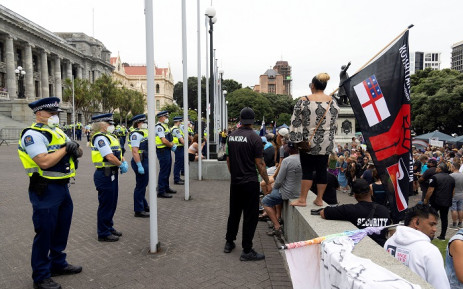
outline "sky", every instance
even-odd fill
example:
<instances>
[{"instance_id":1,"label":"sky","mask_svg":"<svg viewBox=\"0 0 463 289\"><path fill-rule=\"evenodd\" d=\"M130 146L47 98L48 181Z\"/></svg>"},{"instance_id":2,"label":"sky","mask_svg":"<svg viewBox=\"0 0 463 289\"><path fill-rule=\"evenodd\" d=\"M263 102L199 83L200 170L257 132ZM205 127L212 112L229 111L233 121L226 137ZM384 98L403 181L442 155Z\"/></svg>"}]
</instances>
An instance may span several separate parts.
<instances>
[{"instance_id":1,"label":"sky","mask_svg":"<svg viewBox=\"0 0 463 289\"><path fill-rule=\"evenodd\" d=\"M292 68L292 97L310 94L309 84L314 75L326 71L331 77L325 92L330 93L338 86L340 67L351 60L352 64L348 71L351 76L372 57L411 24L415 25L410 31L410 51L441 52L442 68L450 67L451 45L463 40L463 26L461 22L462 0L433 1L429 0L385 0L381 1L363 0L327 0L321 1L299 0L200 0L201 76L206 74L206 46L205 10L212 5L216 11L217 20L213 37L219 69L224 70L224 79L234 79L246 87L258 84L259 76L280 60L288 61ZM131 64L146 64L146 56L144 0L0 0L0 4L53 32L83 32L100 40L115 57L119 53L122 61ZM155 62L158 67L171 67L175 83L183 80L182 49L182 0L153 0L154 12L154 52ZM187 76L198 76L197 23L197 0L186 0L187 52Z\"/></svg>"}]
</instances>

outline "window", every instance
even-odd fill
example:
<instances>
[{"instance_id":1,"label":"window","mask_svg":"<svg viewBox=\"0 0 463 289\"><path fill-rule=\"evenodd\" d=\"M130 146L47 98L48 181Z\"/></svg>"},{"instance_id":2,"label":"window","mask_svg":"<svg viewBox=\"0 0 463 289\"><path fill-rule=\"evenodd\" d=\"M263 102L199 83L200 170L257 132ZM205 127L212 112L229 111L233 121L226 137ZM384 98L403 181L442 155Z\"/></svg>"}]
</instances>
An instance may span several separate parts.
<instances>
[{"instance_id":1,"label":"window","mask_svg":"<svg viewBox=\"0 0 463 289\"><path fill-rule=\"evenodd\" d=\"M275 93L276 91L275 84L269 84L268 87L268 93Z\"/></svg>"},{"instance_id":2,"label":"window","mask_svg":"<svg viewBox=\"0 0 463 289\"><path fill-rule=\"evenodd\" d=\"M4 57L3 44L4 43L0 42L0 62L4 62Z\"/></svg>"},{"instance_id":3,"label":"window","mask_svg":"<svg viewBox=\"0 0 463 289\"><path fill-rule=\"evenodd\" d=\"M160 110L161 109L160 104L160 100L156 100L156 110Z\"/></svg>"},{"instance_id":4,"label":"window","mask_svg":"<svg viewBox=\"0 0 463 289\"><path fill-rule=\"evenodd\" d=\"M156 93L160 93L160 88L159 84L156 84Z\"/></svg>"},{"instance_id":5,"label":"window","mask_svg":"<svg viewBox=\"0 0 463 289\"><path fill-rule=\"evenodd\" d=\"M34 72L38 72L38 57L35 55L34 54L32 58L33 64L32 62L33 66L33 70Z\"/></svg>"}]
</instances>

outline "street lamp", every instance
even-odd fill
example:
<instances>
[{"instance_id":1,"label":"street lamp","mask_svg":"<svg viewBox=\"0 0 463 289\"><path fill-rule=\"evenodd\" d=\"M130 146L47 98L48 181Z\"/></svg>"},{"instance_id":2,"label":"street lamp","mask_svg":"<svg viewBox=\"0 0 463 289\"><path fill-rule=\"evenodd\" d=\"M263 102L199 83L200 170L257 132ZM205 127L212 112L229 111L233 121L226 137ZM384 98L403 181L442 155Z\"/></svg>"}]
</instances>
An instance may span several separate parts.
<instances>
[{"instance_id":1,"label":"street lamp","mask_svg":"<svg viewBox=\"0 0 463 289\"><path fill-rule=\"evenodd\" d=\"M15 73L17 77L18 81L18 87L19 89L18 94L18 98L25 98L24 85L24 78L26 74L26 71L20 66L19 66L15 69Z\"/></svg>"},{"instance_id":2,"label":"street lamp","mask_svg":"<svg viewBox=\"0 0 463 289\"><path fill-rule=\"evenodd\" d=\"M228 130L228 128L226 120L226 99L227 91L225 90L222 91L223 96L222 105L222 116L223 128L226 130Z\"/></svg>"},{"instance_id":3,"label":"street lamp","mask_svg":"<svg viewBox=\"0 0 463 289\"><path fill-rule=\"evenodd\" d=\"M217 109L218 111L217 116L219 120L221 130L225 129L224 128L224 124L223 120L224 112L223 108L224 106L224 94L222 88L223 90L222 84L223 86L223 78L224 70L222 69L221 68L218 72L220 76L220 79L219 94L217 98L218 100L217 105Z\"/></svg>"},{"instance_id":4,"label":"street lamp","mask_svg":"<svg viewBox=\"0 0 463 289\"><path fill-rule=\"evenodd\" d=\"M213 50L213 26L217 20L215 8L211 6L206 9L205 14L209 19L209 23L210 45L210 66L209 95L210 115L214 115L214 63L213 59L214 55ZM214 128L214 119L209 120L209 127L208 131L209 137L209 141L212 145L216 145L214 142L215 129ZM217 150L214 148L208 148L208 154L210 149L214 152Z\"/></svg>"},{"instance_id":5,"label":"street lamp","mask_svg":"<svg viewBox=\"0 0 463 289\"><path fill-rule=\"evenodd\" d=\"M229 102L228 101L224 102L226 103L225 116L225 126L228 132L228 106Z\"/></svg>"}]
</instances>

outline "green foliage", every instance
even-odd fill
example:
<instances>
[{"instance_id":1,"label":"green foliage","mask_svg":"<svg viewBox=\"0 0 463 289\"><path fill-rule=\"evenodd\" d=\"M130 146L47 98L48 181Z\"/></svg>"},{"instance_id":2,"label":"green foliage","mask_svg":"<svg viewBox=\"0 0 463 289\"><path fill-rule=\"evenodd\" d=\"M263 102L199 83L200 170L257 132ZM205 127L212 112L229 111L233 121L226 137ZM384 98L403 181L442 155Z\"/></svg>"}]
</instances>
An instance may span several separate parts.
<instances>
[{"instance_id":1,"label":"green foliage","mask_svg":"<svg viewBox=\"0 0 463 289\"><path fill-rule=\"evenodd\" d=\"M263 95L248 88L242 88L244 89L239 89L231 93L226 97L229 102L228 107L228 113L229 119L234 119L239 120L240 112L242 108L246 107L250 107L254 110L255 114L255 118L256 122L261 122L264 116L268 123L274 119L273 110L272 110L270 101L265 97Z\"/></svg>"},{"instance_id":2,"label":"green foliage","mask_svg":"<svg viewBox=\"0 0 463 289\"><path fill-rule=\"evenodd\" d=\"M234 91L242 88L242 84L232 79L224 79L223 82L222 86L223 90L226 90L228 94L234 92Z\"/></svg>"},{"instance_id":3,"label":"green foliage","mask_svg":"<svg viewBox=\"0 0 463 289\"><path fill-rule=\"evenodd\" d=\"M453 133L462 134L462 128L458 126L463 118L463 76L460 72L448 69L440 70L442 71L426 69L418 72L411 77L412 89L411 88L412 125L416 133L420 134L438 129L443 132L449 134Z\"/></svg>"},{"instance_id":4,"label":"green foliage","mask_svg":"<svg viewBox=\"0 0 463 289\"><path fill-rule=\"evenodd\" d=\"M277 120L277 126L279 126L283 124L287 124L289 127L292 114L286 113L280 113Z\"/></svg>"},{"instance_id":5,"label":"green foliage","mask_svg":"<svg viewBox=\"0 0 463 289\"><path fill-rule=\"evenodd\" d=\"M84 115L84 119L89 123L92 113L98 111L100 102L96 101L95 93L90 82L88 80L79 78L74 80L74 99L75 109L78 111L82 111ZM63 101L70 102L72 103L72 83L71 79L65 79L63 85L64 89L63 94Z\"/></svg>"}]
</instances>

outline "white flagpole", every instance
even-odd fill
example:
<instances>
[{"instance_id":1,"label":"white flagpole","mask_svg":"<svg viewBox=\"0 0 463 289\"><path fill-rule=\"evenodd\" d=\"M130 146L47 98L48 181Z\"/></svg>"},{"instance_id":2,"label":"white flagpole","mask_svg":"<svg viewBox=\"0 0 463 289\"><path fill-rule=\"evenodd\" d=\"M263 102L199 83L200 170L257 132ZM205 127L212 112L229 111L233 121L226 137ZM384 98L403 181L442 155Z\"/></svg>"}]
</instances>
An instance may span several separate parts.
<instances>
[{"instance_id":1,"label":"white flagpole","mask_svg":"<svg viewBox=\"0 0 463 289\"><path fill-rule=\"evenodd\" d=\"M210 157L210 126L210 111L209 90L209 70L207 69L209 64L208 59L209 59L208 50L208 18L206 15L205 19L206 35L206 66L206 123L207 139L206 144L207 158L209 161ZM198 139L200 137L202 138L203 136L198 135ZM201 149L199 146L197 150Z\"/></svg>"},{"instance_id":2,"label":"white flagpole","mask_svg":"<svg viewBox=\"0 0 463 289\"><path fill-rule=\"evenodd\" d=\"M153 145L150 146L154 149L155 139L155 97L154 82L155 78L154 69L154 46L153 23L153 0L145 0L145 14L146 36L146 50L147 82L148 121L149 134L148 135L148 142ZM149 179L150 179L149 186L150 220L150 253L156 253L160 248L160 244L158 240L157 200L156 185L157 184L156 167L156 154L154 150L149 155Z\"/></svg>"},{"instance_id":3,"label":"white flagpole","mask_svg":"<svg viewBox=\"0 0 463 289\"><path fill-rule=\"evenodd\" d=\"M198 77L197 85L198 89L198 115L197 122L198 128L197 126L198 138L198 180L202 180L202 152L201 148L202 140L202 108L201 85L201 46L200 39L201 41L200 32L200 0L197 0L197 59L198 71L197 69ZM188 145L185 146L188 148ZM187 156L185 159L187 160ZM206 49L207 52L207 46ZM206 86L207 88L207 83Z\"/></svg>"},{"instance_id":4,"label":"white flagpole","mask_svg":"<svg viewBox=\"0 0 463 289\"><path fill-rule=\"evenodd\" d=\"M189 177L188 154L188 143L187 139L188 135L188 126L186 123L188 120L188 87L187 64L187 47L186 24L186 0L182 0L182 51L183 73L183 114L184 124L183 129L184 137L184 141L186 141L186 145L184 145L184 163L185 191L185 195L184 200L190 200L189 191Z\"/></svg>"},{"instance_id":5,"label":"white flagpole","mask_svg":"<svg viewBox=\"0 0 463 289\"><path fill-rule=\"evenodd\" d=\"M72 104L73 107L72 112L72 136L73 140L76 140L76 129L75 112L75 96L74 81L74 77L75 76L71 75L72 85Z\"/></svg>"}]
</instances>

